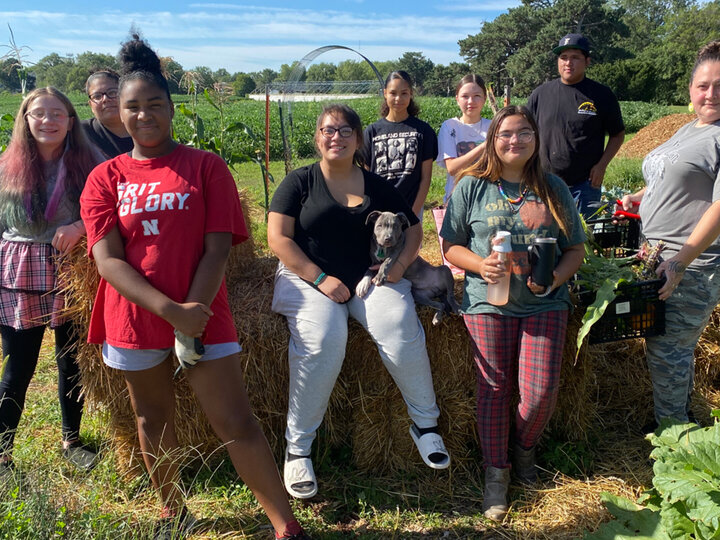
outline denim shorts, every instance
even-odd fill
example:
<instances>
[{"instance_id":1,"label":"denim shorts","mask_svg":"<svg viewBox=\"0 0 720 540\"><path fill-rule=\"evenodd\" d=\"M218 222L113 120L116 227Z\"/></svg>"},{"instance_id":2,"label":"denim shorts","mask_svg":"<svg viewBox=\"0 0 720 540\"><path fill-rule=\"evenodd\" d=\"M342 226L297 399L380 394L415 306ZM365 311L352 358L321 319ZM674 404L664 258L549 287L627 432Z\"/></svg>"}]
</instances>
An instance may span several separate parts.
<instances>
[{"instance_id":1,"label":"denim shorts","mask_svg":"<svg viewBox=\"0 0 720 540\"><path fill-rule=\"evenodd\" d=\"M153 368L162 363L172 351L172 348L158 349L133 349L116 347L104 342L102 348L102 354L104 363L112 368L128 371L139 371ZM199 360L200 362L219 359L238 353L242 350L238 342L225 343L204 345L205 353Z\"/></svg>"}]
</instances>

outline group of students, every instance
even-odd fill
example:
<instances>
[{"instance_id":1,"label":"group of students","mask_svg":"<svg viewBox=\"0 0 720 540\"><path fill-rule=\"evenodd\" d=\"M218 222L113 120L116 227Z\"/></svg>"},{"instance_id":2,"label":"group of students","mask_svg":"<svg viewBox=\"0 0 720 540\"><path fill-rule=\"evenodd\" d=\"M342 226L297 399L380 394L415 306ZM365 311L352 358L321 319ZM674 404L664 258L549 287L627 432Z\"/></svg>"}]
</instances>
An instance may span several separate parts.
<instances>
[{"instance_id":1,"label":"group of students","mask_svg":"<svg viewBox=\"0 0 720 540\"><path fill-rule=\"evenodd\" d=\"M272 308L286 317L290 332L289 355L290 378L283 485L267 441L252 414L244 385L237 337L229 307L224 272L230 248L248 237L233 177L220 157L178 144L172 138L173 103L156 53L136 35L121 48L122 75L107 70L91 75L86 88L95 118L81 124L69 99L53 88L34 89L22 102L7 151L0 158L0 327L5 364L0 385L0 474L11 472L13 440L46 325L55 330L64 455L81 468L91 468L97 456L79 441L82 401L76 360L77 331L63 315L64 300L57 274L63 257L87 234L88 255L96 262L101 279L90 323L89 342L101 344L104 363L123 373L135 415L143 458L163 506L154 538L182 537L195 525L182 500L177 461L171 457L179 445L175 431L171 352L183 355L194 338L201 338L205 348L185 356L186 376L237 471L266 511L278 538L301 540L309 538L293 515L284 490L298 498L310 498L319 491L310 450L345 355L348 315L361 322L376 343L383 362L399 387L412 422L409 433L426 465L437 470L449 467L450 457L437 426L439 415L423 332L404 271L417 255L422 237L421 221L434 159L448 170L447 210L440 234L446 259L466 271L462 313L472 341L477 373L477 420L486 473L483 514L498 521L507 514L511 464L519 482L536 484L535 447L554 409L570 299L565 283L582 263L584 235L575 200L563 180L542 170L534 115L524 107L506 106L490 121L480 116L486 96L482 78L470 74L460 81L455 95L462 117L444 122L439 137L417 115L410 78L405 72L393 72L386 81L381 119L364 130L357 114L344 104L325 107L318 118L314 141L321 160L290 173L276 189L269 211L268 243L279 259ZM678 299L676 310L683 312L689 296L698 312L690 323L681 321L658 342L663 354L663 385L684 377L681 410L659 405L655 375L656 416L687 420L692 374L692 350L720 294L715 270L720 252L715 242L720 230L720 62L720 42L713 42L699 52L689 88L698 118L671 147L646 159L647 189L623 199L624 206L643 199L645 231L651 243L668 236L680 246L660 268L668 279L660 297ZM365 298L354 296L355 286L368 268L371 231L365 220L373 210L403 212L408 218L405 245L383 286L373 286ZM558 239L553 284L542 288L530 279L526 244L535 236ZM510 301L502 307L487 303L487 285L511 274ZM512 251L506 264L492 248L494 234L501 229L511 232ZM683 229L670 236L666 211L683 211ZM694 141L691 161L679 149L688 139ZM511 410L513 386L518 385L521 401ZM678 368L673 358L683 346L684 364ZM692 188L684 182L687 167L693 170ZM675 184L663 186L670 170Z\"/></svg>"}]
</instances>

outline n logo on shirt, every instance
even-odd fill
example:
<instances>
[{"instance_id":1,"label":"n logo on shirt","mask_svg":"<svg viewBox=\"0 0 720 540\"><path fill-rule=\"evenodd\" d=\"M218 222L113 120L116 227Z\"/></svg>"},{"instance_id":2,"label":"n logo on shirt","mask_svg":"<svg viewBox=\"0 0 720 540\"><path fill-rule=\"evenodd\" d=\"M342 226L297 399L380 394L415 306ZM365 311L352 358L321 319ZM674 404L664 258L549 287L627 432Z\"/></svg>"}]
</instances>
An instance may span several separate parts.
<instances>
[{"instance_id":1,"label":"n logo on shirt","mask_svg":"<svg viewBox=\"0 0 720 540\"><path fill-rule=\"evenodd\" d=\"M154 219L150 220L142 220L141 223L143 228L143 232L144 236L159 235L158 219Z\"/></svg>"}]
</instances>

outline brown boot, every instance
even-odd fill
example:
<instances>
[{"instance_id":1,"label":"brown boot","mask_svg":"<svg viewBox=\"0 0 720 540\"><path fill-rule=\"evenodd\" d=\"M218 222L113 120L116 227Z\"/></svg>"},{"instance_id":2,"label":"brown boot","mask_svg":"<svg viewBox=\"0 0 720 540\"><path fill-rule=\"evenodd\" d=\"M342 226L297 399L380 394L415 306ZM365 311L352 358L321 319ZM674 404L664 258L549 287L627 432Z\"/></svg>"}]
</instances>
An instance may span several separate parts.
<instances>
[{"instance_id":1,"label":"brown boot","mask_svg":"<svg viewBox=\"0 0 720 540\"><path fill-rule=\"evenodd\" d=\"M535 486L538 482L538 476L535 455L535 447L527 450L516 444L513 446L512 459L512 468L514 475L520 483L530 487Z\"/></svg>"},{"instance_id":2,"label":"brown boot","mask_svg":"<svg viewBox=\"0 0 720 540\"><path fill-rule=\"evenodd\" d=\"M499 469L488 465L485 472L485 485L482 508L485 517L494 521L502 521L505 517L508 511L507 494L510 481L510 468Z\"/></svg>"}]
</instances>

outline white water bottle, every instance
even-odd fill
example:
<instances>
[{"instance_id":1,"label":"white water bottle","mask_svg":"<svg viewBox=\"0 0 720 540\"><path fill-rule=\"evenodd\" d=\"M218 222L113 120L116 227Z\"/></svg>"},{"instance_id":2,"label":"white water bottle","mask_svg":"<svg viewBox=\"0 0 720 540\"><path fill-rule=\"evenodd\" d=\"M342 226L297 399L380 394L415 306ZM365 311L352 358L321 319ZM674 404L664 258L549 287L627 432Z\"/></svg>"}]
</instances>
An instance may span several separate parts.
<instances>
[{"instance_id":1,"label":"white water bottle","mask_svg":"<svg viewBox=\"0 0 720 540\"><path fill-rule=\"evenodd\" d=\"M508 303L509 298L510 278L510 272L506 265L504 276L500 278L494 283L488 283L487 288L487 300L491 305L502 306ZM499 256L499 260L506 264L508 258L507 254L512 251L511 242L511 233L507 231L498 231L495 237L495 240L501 239L501 242L493 245L493 251L497 252Z\"/></svg>"}]
</instances>

